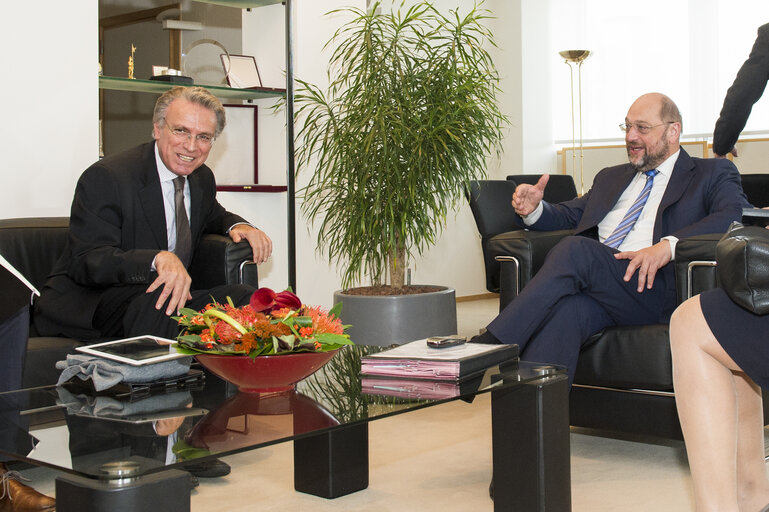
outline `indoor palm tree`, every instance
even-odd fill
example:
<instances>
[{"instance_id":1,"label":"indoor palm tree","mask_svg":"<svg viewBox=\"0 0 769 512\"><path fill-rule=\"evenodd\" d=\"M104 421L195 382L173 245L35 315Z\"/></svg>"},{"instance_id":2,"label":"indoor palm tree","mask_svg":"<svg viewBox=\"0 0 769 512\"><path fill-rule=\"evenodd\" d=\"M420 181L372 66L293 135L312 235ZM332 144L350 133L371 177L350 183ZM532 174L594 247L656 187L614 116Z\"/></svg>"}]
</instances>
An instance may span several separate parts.
<instances>
[{"instance_id":1,"label":"indoor palm tree","mask_svg":"<svg viewBox=\"0 0 769 512\"><path fill-rule=\"evenodd\" d=\"M407 258L415 251L419 253L437 240L448 212L459 206L466 182L485 176L486 158L493 152L499 153L503 127L507 120L497 107L498 75L487 49L495 43L484 23L490 12L477 6L464 16L455 11L442 15L427 1L381 14L378 1L368 11L352 8L335 11L351 14L353 19L338 29L326 46L333 49L329 67L330 86L326 92L300 79L296 97L298 129L297 166L315 171L306 187L301 190L302 208L312 222L319 221L318 247L343 268L342 281L346 288L368 276L374 285L388 283L397 288L403 286Z\"/></svg>"}]
</instances>

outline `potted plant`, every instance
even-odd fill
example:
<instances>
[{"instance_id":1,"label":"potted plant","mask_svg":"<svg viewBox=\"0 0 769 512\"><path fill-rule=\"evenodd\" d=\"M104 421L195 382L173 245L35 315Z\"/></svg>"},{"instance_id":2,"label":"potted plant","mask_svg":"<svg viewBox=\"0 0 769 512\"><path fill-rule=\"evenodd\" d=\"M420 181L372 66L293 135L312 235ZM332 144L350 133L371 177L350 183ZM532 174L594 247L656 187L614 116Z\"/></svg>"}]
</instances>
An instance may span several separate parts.
<instances>
[{"instance_id":1,"label":"potted plant","mask_svg":"<svg viewBox=\"0 0 769 512\"><path fill-rule=\"evenodd\" d=\"M389 303L397 295L407 300L414 287L405 286L406 260L436 242L449 211L455 210L463 199L463 187L471 180L485 176L486 158L493 152L499 153L503 129L507 120L497 106L498 75L487 48L494 44L492 34L482 23L489 18L489 12L476 6L464 16L453 10L444 16L428 2L381 13L378 1L367 11L351 8L334 11L351 14L353 19L337 30L325 47L333 47L329 65L330 84L327 91L299 79L295 98L297 122L297 169L311 169L314 173L300 193L302 209L311 222L319 222L318 247L342 268L343 291L335 293L335 301L343 300L342 319L353 324L350 336L357 343L380 343L369 338L379 332L388 342L405 341L400 334L389 331L415 305L370 305L374 311L373 324L366 320L365 340L350 315L360 307L350 305L346 299L356 294L366 300L385 291L390 296L382 298ZM451 306L454 316L434 312L430 304L416 312L421 333L437 334L420 311L436 315L444 335L457 332L454 290L442 290L439 302ZM366 277L370 279L373 287L352 288ZM396 323L386 314L385 307L395 307Z\"/></svg>"}]
</instances>

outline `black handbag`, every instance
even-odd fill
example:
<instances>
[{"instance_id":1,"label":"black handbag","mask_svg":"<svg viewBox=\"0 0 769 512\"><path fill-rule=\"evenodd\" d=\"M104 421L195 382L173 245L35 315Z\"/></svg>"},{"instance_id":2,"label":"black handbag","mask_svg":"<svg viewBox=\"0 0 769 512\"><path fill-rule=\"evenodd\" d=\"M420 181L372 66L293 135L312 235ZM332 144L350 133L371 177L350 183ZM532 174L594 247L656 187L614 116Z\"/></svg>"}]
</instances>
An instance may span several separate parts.
<instances>
[{"instance_id":1,"label":"black handbag","mask_svg":"<svg viewBox=\"0 0 769 512\"><path fill-rule=\"evenodd\" d=\"M769 314L769 229L757 226L744 226L738 223L734 223L718 243L716 249L717 273L720 285L734 302L745 309L759 315Z\"/></svg>"}]
</instances>

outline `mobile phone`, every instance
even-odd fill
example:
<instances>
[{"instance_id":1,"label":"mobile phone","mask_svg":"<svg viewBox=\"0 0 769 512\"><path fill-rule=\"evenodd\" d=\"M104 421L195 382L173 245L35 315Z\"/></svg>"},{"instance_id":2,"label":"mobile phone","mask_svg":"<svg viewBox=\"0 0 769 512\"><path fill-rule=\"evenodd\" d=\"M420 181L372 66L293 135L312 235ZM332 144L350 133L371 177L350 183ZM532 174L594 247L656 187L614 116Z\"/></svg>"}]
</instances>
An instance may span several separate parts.
<instances>
[{"instance_id":1,"label":"mobile phone","mask_svg":"<svg viewBox=\"0 0 769 512\"><path fill-rule=\"evenodd\" d=\"M429 347L434 348L445 348L460 345L466 343L466 338L457 336L437 336L433 337L429 337L426 342Z\"/></svg>"}]
</instances>

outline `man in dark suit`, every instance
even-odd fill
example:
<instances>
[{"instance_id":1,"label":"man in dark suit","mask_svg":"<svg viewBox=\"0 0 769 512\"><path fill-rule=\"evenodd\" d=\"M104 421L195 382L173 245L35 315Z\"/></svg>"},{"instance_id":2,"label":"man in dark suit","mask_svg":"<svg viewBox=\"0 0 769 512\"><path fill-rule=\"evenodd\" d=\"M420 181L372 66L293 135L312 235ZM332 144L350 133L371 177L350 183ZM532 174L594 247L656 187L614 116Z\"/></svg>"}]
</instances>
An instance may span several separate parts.
<instances>
[{"instance_id":1,"label":"man in dark suit","mask_svg":"<svg viewBox=\"0 0 769 512\"><path fill-rule=\"evenodd\" d=\"M213 298L224 302L229 295L236 304L246 304L253 290L247 286L224 286L209 290L196 290L186 269L202 233L228 234L235 242L245 239L252 245L254 262L263 263L272 251L271 241L262 231L248 224L240 217L227 211L217 202L213 172L204 164L214 141L225 126L225 111L220 101L203 88L175 87L158 98L153 116L153 135L154 141L106 158L90 166L79 179L72 205L67 245L46 283L36 304L35 326L40 335L63 335L85 340L146 334L175 338L179 327L171 317L183 306L200 309Z\"/></svg>"},{"instance_id":2,"label":"man in dark suit","mask_svg":"<svg viewBox=\"0 0 769 512\"><path fill-rule=\"evenodd\" d=\"M769 76L769 23L758 27L758 34L748 59L743 63L732 85L728 90L719 117L714 128L713 145L713 150L716 156L725 156L728 152L737 157L735 145L748 120L753 106L761 97L764 92Z\"/></svg>"},{"instance_id":3,"label":"man in dark suit","mask_svg":"<svg viewBox=\"0 0 769 512\"><path fill-rule=\"evenodd\" d=\"M475 338L476 342L518 344L524 359L566 365L572 380L581 344L593 334L610 325L637 325L667 322L675 305L675 281L672 263L676 241L681 237L726 231L732 221L740 219L743 206L747 205L737 169L727 160L706 160L690 157L679 145L682 122L677 106L663 94L653 93L639 97L632 105L623 124L629 163L604 169L595 178L592 188L583 196L564 203L552 204L542 201L547 175L535 185L521 185L516 188L512 204L523 225L533 230L574 229L575 235L564 238L551 250L540 270L519 295L488 327L487 332Z\"/></svg>"}]
</instances>

